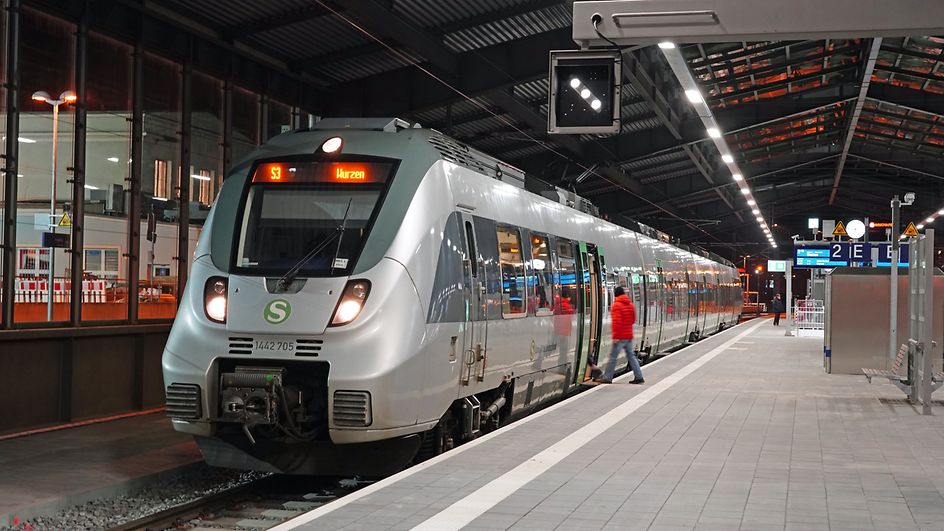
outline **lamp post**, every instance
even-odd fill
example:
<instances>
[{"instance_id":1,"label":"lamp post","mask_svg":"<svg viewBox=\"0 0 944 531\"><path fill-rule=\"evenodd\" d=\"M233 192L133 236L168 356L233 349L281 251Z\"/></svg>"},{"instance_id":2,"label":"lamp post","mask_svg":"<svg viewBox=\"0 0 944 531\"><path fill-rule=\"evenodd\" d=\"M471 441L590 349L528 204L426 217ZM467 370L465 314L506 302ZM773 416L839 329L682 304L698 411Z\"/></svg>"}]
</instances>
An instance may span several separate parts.
<instances>
[{"instance_id":1,"label":"lamp post","mask_svg":"<svg viewBox=\"0 0 944 531\"><path fill-rule=\"evenodd\" d=\"M46 103L52 106L53 110L52 154L51 189L50 208L50 224L52 233L56 232L55 214L56 202L56 191L58 128L59 112L59 106L65 103L74 103L78 100L75 92L68 90L61 93L58 99L53 100L46 91L37 91L32 94L32 100ZM55 272L55 247L50 247L49 253L48 295L47 310L47 321L53 321L54 276Z\"/></svg>"}]
</instances>

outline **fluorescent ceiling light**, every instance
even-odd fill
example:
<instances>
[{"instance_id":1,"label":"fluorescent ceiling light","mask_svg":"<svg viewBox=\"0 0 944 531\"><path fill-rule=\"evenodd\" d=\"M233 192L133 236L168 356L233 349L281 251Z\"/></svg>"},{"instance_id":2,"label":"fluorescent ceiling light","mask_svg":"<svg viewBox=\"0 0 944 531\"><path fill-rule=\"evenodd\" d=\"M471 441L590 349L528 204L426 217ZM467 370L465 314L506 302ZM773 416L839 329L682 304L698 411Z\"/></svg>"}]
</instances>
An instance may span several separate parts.
<instances>
[{"instance_id":1,"label":"fluorescent ceiling light","mask_svg":"<svg viewBox=\"0 0 944 531\"><path fill-rule=\"evenodd\" d=\"M208 176L207 176L196 174L192 174L191 176L192 178L204 181L209 181L212 179Z\"/></svg>"},{"instance_id":2,"label":"fluorescent ceiling light","mask_svg":"<svg viewBox=\"0 0 944 531\"><path fill-rule=\"evenodd\" d=\"M937 214L940 215L944 215L944 208L940 209L942 210L939 210Z\"/></svg>"},{"instance_id":3,"label":"fluorescent ceiling light","mask_svg":"<svg viewBox=\"0 0 944 531\"><path fill-rule=\"evenodd\" d=\"M734 162L734 159L732 155L728 154L723 154L721 158L724 162L729 164Z\"/></svg>"},{"instance_id":4,"label":"fluorescent ceiling light","mask_svg":"<svg viewBox=\"0 0 944 531\"><path fill-rule=\"evenodd\" d=\"M756 205L756 201L752 199L748 199L747 201L748 205L752 206Z\"/></svg>"},{"instance_id":5,"label":"fluorescent ceiling light","mask_svg":"<svg viewBox=\"0 0 944 531\"><path fill-rule=\"evenodd\" d=\"M693 103L699 103L703 101L703 98L699 90L695 89L689 89L685 90L685 94L689 102Z\"/></svg>"},{"instance_id":6,"label":"fluorescent ceiling light","mask_svg":"<svg viewBox=\"0 0 944 531\"><path fill-rule=\"evenodd\" d=\"M719 129L715 128L708 128L707 131L708 136L712 138L719 138L721 137L721 133Z\"/></svg>"},{"instance_id":7,"label":"fluorescent ceiling light","mask_svg":"<svg viewBox=\"0 0 944 531\"><path fill-rule=\"evenodd\" d=\"M753 210L752 208L752 213L756 215L758 215L760 212L760 210L756 208L754 208Z\"/></svg>"},{"instance_id":8,"label":"fluorescent ceiling light","mask_svg":"<svg viewBox=\"0 0 944 531\"><path fill-rule=\"evenodd\" d=\"M741 188L741 193L744 195L748 195L750 194L750 190L747 188Z\"/></svg>"},{"instance_id":9,"label":"fluorescent ceiling light","mask_svg":"<svg viewBox=\"0 0 944 531\"><path fill-rule=\"evenodd\" d=\"M37 142L36 140L20 136L18 139L19 142L22 143L32 144Z\"/></svg>"},{"instance_id":10,"label":"fluorescent ceiling light","mask_svg":"<svg viewBox=\"0 0 944 531\"><path fill-rule=\"evenodd\" d=\"M658 47L661 49L673 49L676 47L674 43L670 41L663 41L658 43Z\"/></svg>"},{"instance_id":11,"label":"fluorescent ceiling light","mask_svg":"<svg viewBox=\"0 0 944 531\"><path fill-rule=\"evenodd\" d=\"M86 184L84 186L85 189L90 190L98 190L101 188L92 185Z\"/></svg>"},{"instance_id":12,"label":"fluorescent ceiling light","mask_svg":"<svg viewBox=\"0 0 944 531\"><path fill-rule=\"evenodd\" d=\"M155 199L153 200L164 201L164 202L168 201L168 199L163 197L158 197L156 196L152 198Z\"/></svg>"},{"instance_id":13,"label":"fluorescent ceiling light","mask_svg":"<svg viewBox=\"0 0 944 531\"><path fill-rule=\"evenodd\" d=\"M926 223L933 223L935 221L935 217L932 216L926 219Z\"/></svg>"},{"instance_id":14,"label":"fluorescent ceiling light","mask_svg":"<svg viewBox=\"0 0 944 531\"><path fill-rule=\"evenodd\" d=\"M738 173L734 173L732 176L733 180L737 182L739 182L743 180L743 179L742 175Z\"/></svg>"}]
</instances>

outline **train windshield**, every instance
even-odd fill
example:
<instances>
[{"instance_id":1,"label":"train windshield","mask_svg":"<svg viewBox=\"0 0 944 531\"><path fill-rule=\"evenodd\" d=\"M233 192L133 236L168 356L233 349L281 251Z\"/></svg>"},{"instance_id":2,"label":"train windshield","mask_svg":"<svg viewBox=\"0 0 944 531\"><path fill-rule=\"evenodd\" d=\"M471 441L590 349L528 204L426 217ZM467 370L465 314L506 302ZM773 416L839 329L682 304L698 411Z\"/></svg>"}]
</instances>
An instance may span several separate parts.
<instances>
[{"instance_id":1,"label":"train windshield","mask_svg":"<svg viewBox=\"0 0 944 531\"><path fill-rule=\"evenodd\" d=\"M237 271L251 274L282 275L294 269L302 277L336 276L350 273L366 239L374 216L381 202L386 182L393 170L393 163L349 164L314 162L298 163L267 163L258 166L249 189L238 237L238 250L235 264Z\"/></svg>"}]
</instances>

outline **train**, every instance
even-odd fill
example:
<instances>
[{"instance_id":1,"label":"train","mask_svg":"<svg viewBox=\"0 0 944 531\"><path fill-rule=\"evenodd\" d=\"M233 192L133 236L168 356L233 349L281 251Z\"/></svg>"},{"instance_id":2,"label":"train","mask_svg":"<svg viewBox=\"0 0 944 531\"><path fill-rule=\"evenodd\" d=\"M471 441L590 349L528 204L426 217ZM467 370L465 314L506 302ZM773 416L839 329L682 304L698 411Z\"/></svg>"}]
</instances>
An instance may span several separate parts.
<instances>
[{"instance_id":1,"label":"train","mask_svg":"<svg viewBox=\"0 0 944 531\"><path fill-rule=\"evenodd\" d=\"M324 119L308 129L275 136L232 170L213 205L196 247L190 277L162 357L167 412L176 430L193 435L209 465L291 474L383 476L500 427L584 386L599 356L610 355L610 308L615 287L622 286L637 306L634 347L640 357L654 356L737 323L743 301L737 268L719 256L672 242L668 236L644 225L625 227L603 220L588 201L553 185L538 189L523 172L432 129L422 129L399 119Z\"/></svg>"}]
</instances>

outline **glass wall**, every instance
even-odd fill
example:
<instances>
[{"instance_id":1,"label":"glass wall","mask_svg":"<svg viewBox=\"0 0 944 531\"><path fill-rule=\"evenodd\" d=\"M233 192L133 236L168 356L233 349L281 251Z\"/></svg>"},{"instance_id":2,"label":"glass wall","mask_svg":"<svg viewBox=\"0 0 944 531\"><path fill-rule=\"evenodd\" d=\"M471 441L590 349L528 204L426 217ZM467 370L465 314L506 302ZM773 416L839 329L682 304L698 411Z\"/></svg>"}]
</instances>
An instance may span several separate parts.
<instances>
[{"instance_id":1,"label":"glass wall","mask_svg":"<svg viewBox=\"0 0 944 531\"><path fill-rule=\"evenodd\" d=\"M14 134L19 150L17 198L2 197L4 175L0 174L0 213L15 200L17 232L16 248L7 251L17 270L0 273L14 276L14 323L3 323L3 327L53 321L63 325L71 320L69 300L81 287L82 319L86 322L126 321L130 302L138 301L138 320L171 319L177 311L179 267L188 267L201 229L224 179L223 143L226 123L231 124L231 163L238 163L263 141L293 128L293 119L307 125L309 115L302 110L237 86L252 80L236 78L232 89L232 117L224 116L224 86L221 80L194 70L189 95L191 106L190 164L181 168L181 114L184 100L182 64L150 52L164 51L150 48L142 54L142 139L140 217L130 219L129 182L135 162L131 160L134 56L131 43L103 34L104 28L94 25L87 37L87 62L76 66L76 24L24 6L20 11L20 130ZM73 205L74 95L77 68L85 68L87 121L84 187L80 194L84 209L84 248L75 250L82 256L82 286L72 286L71 240ZM136 249L139 284L128 284L132 263L126 243L132 227L140 231L140 247ZM181 227L181 180L189 185L187 207L190 224ZM0 137L6 137L5 86L0 83ZM0 56L5 60L6 12L0 9ZM188 239L188 256L178 258L179 238ZM0 60L0 77L5 82L6 65Z\"/></svg>"},{"instance_id":2,"label":"glass wall","mask_svg":"<svg viewBox=\"0 0 944 531\"><path fill-rule=\"evenodd\" d=\"M192 81L192 113L191 166L186 177L190 179L190 200L189 214L191 225L202 225L205 221L211 205L222 182L223 85L221 81L194 71Z\"/></svg>"},{"instance_id":3,"label":"glass wall","mask_svg":"<svg viewBox=\"0 0 944 531\"><path fill-rule=\"evenodd\" d=\"M180 171L180 129L182 74L181 65L144 53L143 76L143 149L141 196L140 244L139 255L138 318L144 320L151 319L172 318L176 313L177 245L177 223L179 216L176 185Z\"/></svg>"},{"instance_id":4,"label":"glass wall","mask_svg":"<svg viewBox=\"0 0 944 531\"><path fill-rule=\"evenodd\" d=\"M232 164L235 166L254 150L259 143L259 96L251 92L234 86L232 94L233 112L232 123Z\"/></svg>"},{"instance_id":5,"label":"glass wall","mask_svg":"<svg viewBox=\"0 0 944 531\"><path fill-rule=\"evenodd\" d=\"M82 285L82 320L121 320L127 317L129 296L136 296L136 289L130 289L127 280L127 266L122 250L126 243L129 220L127 214L126 191L130 170L131 122L132 50L130 46L90 32L87 43L87 84L86 88L87 118L86 176L85 193L84 271Z\"/></svg>"},{"instance_id":6,"label":"glass wall","mask_svg":"<svg viewBox=\"0 0 944 531\"><path fill-rule=\"evenodd\" d=\"M6 52L6 36L9 30L6 19L6 9L0 9L0 27L3 31L0 34L0 243L2 243L3 226L4 222L3 214L6 206L4 198L5 190L5 177L6 127L6 122L7 118L6 109L6 92L5 88L7 83ZM3 260L0 258L0 292L2 292L3 270ZM4 2L0 1L0 6L5 6Z\"/></svg>"},{"instance_id":7,"label":"glass wall","mask_svg":"<svg viewBox=\"0 0 944 531\"><path fill-rule=\"evenodd\" d=\"M72 195L71 174L67 169L72 166L74 119L74 110L69 102L60 100L60 96L66 99L66 91L74 90L74 25L24 7L20 15L20 82L19 105L21 109L19 139L19 164L17 209L16 289L15 322L64 321L69 319L68 286L70 271L70 258L63 248L42 248L42 239L45 232L69 233Z\"/></svg>"},{"instance_id":8,"label":"glass wall","mask_svg":"<svg viewBox=\"0 0 944 531\"><path fill-rule=\"evenodd\" d=\"M266 128L266 140L285 132L292 131L292 107L274 100L270 100L268 106L268 112Z\"/></svg>"}]
</instances>

